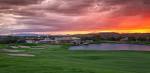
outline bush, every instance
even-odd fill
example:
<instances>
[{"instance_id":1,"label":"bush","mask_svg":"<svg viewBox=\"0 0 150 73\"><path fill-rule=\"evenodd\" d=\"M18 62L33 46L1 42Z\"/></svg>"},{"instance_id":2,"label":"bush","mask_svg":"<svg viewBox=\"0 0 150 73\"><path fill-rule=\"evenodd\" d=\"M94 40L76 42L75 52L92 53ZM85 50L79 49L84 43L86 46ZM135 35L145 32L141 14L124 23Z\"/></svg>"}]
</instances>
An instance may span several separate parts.
<instances>
[{"instance_id":1,"label":"bush","mask_svg":"<svg viewBox=\"0 0 150 73\"><path fill-rule=\"evenodd\" d=\"M13 36L1 36L0 39L0 44L5 44L16 43L18 39L17 37Z\"/></svg>"}]
</instances>

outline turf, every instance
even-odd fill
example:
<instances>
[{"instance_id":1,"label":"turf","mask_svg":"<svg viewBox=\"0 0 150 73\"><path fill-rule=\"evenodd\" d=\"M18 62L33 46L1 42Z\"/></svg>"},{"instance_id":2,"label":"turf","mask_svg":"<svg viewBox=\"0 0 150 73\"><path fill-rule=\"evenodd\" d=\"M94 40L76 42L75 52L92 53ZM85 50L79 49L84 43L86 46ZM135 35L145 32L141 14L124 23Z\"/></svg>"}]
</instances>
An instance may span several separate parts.
<instances>
[{"instance_id":1,"label":"turf","mask_svg":"<svg viewBox=\"0 0 150 73\"><path fill-rule=\"evenodd\" d=\"M50 45L38 44L41 46L47 46L47 48L38 50L27 48L29 49L24 49L22 50L26 50L27 53L30 53L36 55L33 57L24 57L8 56L6 53L0 52L0 73L150 73L150 52L143 52L125 51L82 51L71 51L67 50L68 46L64 45ZM3 48L4 46L5 45L0 45L1 46L0 48ZM27 45L30 46L34 46L32 45ZM36 46L38 45L33 45ZM22 48L17 48L20 49Z\"/></svg>"}]
</instances>

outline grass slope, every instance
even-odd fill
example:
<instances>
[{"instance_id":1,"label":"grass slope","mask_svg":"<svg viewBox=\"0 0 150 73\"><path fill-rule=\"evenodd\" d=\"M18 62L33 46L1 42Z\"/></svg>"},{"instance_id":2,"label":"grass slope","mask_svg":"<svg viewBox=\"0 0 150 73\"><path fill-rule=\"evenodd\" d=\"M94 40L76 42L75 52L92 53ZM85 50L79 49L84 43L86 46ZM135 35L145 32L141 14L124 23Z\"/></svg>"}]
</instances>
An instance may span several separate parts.
<instances>
[{"instance_id":1,"label":"grass slope","mask_svg":"<svg viewBox=\"0 0 150 73\"><path fill-rule=\"evenodd\" d=\"M150 73L150 52L142 52L124 51L103 51L99 52L93 51L69 51L67 50L67 46L61 45L45 45L39 44L43 46L49 46L45 49L38 50L32 49L23 49L27 52L36 55L35 57L21 57L9 56L5 53L0 53L0 73ZM3 44L0 48L4 47L4 45Z\"/></svg>"}]
</instances>

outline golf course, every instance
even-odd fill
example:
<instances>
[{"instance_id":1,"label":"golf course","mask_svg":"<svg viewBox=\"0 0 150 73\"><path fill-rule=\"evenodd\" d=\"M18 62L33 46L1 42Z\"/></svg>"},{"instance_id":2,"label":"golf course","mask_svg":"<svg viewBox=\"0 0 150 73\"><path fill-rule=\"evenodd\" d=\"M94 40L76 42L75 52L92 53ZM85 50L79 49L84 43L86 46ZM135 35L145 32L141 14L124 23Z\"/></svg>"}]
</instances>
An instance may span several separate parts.
<instances>
[{"instance_id":1,"label":"golf course","mask_svg":"<svg viewBox=\"0 0 150 73\"><path fill-rule=\"evenodd\" d=\"M67 49L71 46L67 45L57 45L39 44L1 44L0 47L0 73L150 73L150 52L146 51L71 51Z\"/></svg>"}]
</instances>

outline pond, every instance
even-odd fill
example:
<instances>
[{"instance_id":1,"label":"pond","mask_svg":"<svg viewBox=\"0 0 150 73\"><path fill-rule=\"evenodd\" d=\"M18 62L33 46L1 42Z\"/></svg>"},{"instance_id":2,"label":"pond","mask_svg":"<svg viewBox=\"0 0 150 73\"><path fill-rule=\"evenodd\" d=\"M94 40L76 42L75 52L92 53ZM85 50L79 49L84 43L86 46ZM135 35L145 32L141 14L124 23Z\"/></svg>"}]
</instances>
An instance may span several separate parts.
<instances>
[{"instance_id":1,"label":"pond","mask_svg":"<svg viewBox=\"0 0 150 73\"><path fill-rule=\"evenodd\" d=\"M105 51L110 51L108 50L112 51L110 50L117 50L115 51L119 50L118 51L122 50L131 51L150 51L150 46L146 45L142 45L132 44L117 44L107 43L103 43L101 44L92 44L88 45L74 46L70 47L69 50L92 50Z\"/></svg>"}]
</instances>

